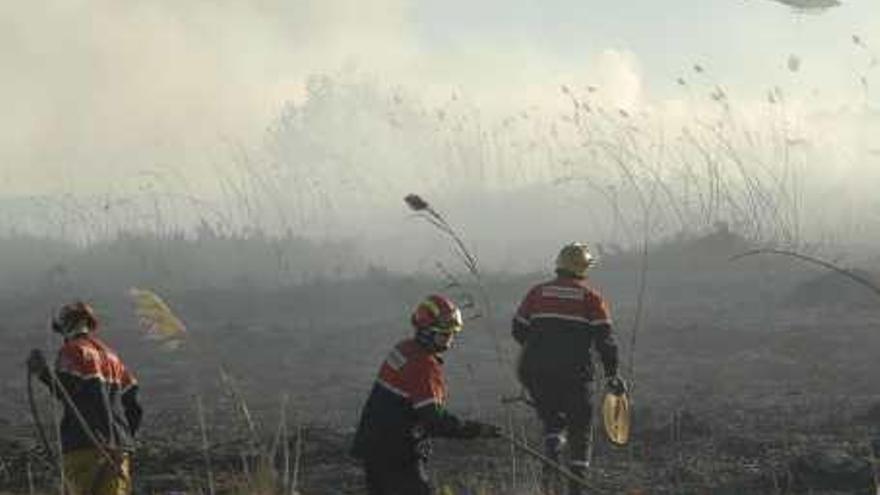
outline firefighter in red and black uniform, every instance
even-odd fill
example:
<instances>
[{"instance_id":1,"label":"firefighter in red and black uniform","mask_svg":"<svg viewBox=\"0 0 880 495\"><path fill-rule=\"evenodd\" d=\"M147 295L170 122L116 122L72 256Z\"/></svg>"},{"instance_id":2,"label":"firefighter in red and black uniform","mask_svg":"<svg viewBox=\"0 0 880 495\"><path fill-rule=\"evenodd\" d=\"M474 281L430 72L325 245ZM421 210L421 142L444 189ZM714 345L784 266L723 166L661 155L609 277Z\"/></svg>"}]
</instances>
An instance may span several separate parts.
<instances>
[{"instance_id":1,"label":"firefighter in red and black uniform","mask_svg":"<svg viewBox=\"0 0 880 495\"><path fill-rule=\"evenodd\" d=\"M82 301L64 305L52 322L52 329L63 336L64 342L58 353L54 371L50 371L43 354L35 348L28 358L28 368L59 397L64 405L64 413L60 425L61 444L65 476L69 495L126 495L131 493L130 456L133 449L135 436L141 422L142 409L137 400L138 385L136 380L113 350L94 335L98 327L98 321L92 308Z\"/></svg>"},{"instance_id":2,"label":"firefighter in red and black uniform","mask_svg":"<svg viewBox=\"0 0 880 495\"><path fill-rule=\"evenodd\" d=\"M366 476L367 491L371 495L420 495L432 493L425 469L430 450L430 437L469 438L496 438L501 431L495 426L475 421L463 421L445 409L447 393L440 354L449 349L455 336L462 328L461 312L449 298L439 295L431 295L416 307L410 319L416 335L395 345L381 365L378 376L362 412L351 453L362 462Z\"/></svg>"},{"instance_id":3,"label":"firefighter in red and black uniform","mask_svg":"<svg viewBox=\"0 0 880 495\"><path fill-rule=\"evenodd\" d=\"M573 243L563 247L556 260L556 278L532 287L519 306L512 324L512 335L522 347L517 376L531 397L544 428L546 455L559 463L567 442L569 468L575 474L583 477L589 465L588 453L591 411L590 383L594 377L590 349L596 349L601 359L608 387L615 393L624 393L625 383L618 375L618 352L612 332L611 318L607 304L600 294L586 283L587 271L595 262L585 244ZM561 481L554 471L545 468L543 480L545 491L556 494L562 492ZM575 495L582 494L582 488L572 482L568 493Z\"/></svg>"}]
</instances>

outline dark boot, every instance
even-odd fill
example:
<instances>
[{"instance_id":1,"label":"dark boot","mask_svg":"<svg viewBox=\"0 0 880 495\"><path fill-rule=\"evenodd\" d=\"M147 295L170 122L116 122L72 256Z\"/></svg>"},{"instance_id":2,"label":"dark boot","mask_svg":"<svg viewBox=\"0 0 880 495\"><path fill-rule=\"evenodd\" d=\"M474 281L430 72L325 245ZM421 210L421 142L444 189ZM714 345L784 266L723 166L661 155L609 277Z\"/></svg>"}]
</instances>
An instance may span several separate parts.
<instances>
[{"instance_id":1,"label":"dark boot","mask_svg":"<svg viewBox=\"0 0 880 495\"><path fill-rule=\"evenodd\" d=\"M558 466L561 465L563 449L566 443L565 435L561 432L549 433L545 435L545 455ZM557 470L550 466L544 464L542 472L542 489L544 495L563 495L563 481Z\"/></svg>"}]
</instances>

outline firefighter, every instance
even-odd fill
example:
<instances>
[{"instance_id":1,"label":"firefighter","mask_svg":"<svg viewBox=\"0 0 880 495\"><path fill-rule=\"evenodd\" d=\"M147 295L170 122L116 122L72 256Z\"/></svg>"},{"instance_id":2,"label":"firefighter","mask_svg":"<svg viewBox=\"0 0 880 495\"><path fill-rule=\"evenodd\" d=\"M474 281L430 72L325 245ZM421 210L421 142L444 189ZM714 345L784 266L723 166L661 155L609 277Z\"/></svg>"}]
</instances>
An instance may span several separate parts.
<instances>
[{"instance_id":1,"label":"firefighter","mask_svg":"<svg viewBox=\"0 0 880 495\"><path fill-rule=\"evenodd\" d=\"M377 379L362 411L351 454L360 460L365 471L367 490L370 495L426 495L432 492L427 478L426 465L430 451L430 437L471 438L494 438L500 436L500 430L494 425L460 419L445 408L447 392L440 355L451 347L455 336L462 328L462 317L459 309L450 299L441 295L431 295L417 306L411 316L411 323L415 331L414 336L396 344L382 363Z\"/></svg>"},{"instance_id":2,"label":"firefighter","mask_svg":"<svg viewBox=\"0 0 880 495\"><path fill-rule=\"evenodd\" d=\"M589 465L588 453L592 406L589 386L594 376L590 349L596 349L601 359L608 388L615 394L624 394L626 385L618 373L618 351L612 331L612 322L607 303L587 281L587 271L595 262L586 244L572 243L562 247L556 260L556 278L532 287L519 306L512 323L512 336L522 347L517 371L519 380L531 397L543 426L545 454L559 464L567 443L568 467L572 473L583 478ZM562 493L561 481L554 471L545 466L542 482L547 493ZM578 495L584 493L578 484L570 483L569 494Z\"/></svg>"},{"instance_id":3,"label":"firefighter","mask_svg":"<svg viewBox=\"0 0 880 495\"><path fill-rule=\"evenodd\" d=\"M64 341L57 355L54 370L50 369L41 351L37 349L32 350L27 362L29 371L37 376L63 403L64 411L60 426L60 434L64 474L69 495L126 495L131 493L130 459L136 433L141 422L142 410L137 400L138 385L136 380L113 350L95 336L98 326L98 320L91 305L78 301L63 306L52 320L52 329L63 337Z\"/></svg>"}]
</instances>

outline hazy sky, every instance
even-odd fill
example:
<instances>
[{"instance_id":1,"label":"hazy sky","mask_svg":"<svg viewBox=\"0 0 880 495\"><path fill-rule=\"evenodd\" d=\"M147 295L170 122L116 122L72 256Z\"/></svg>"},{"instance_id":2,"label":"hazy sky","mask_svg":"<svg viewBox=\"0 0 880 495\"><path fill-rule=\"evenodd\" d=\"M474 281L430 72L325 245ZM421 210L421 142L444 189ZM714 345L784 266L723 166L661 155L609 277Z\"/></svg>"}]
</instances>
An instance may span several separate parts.
<instances>
[{"instance_id":1,"label":"hazy sky","mask_svg":"<svg viewBox=\"0 0 880 495\"><path fill-rule=\"evenodd\" d=\"M559 0L540 2L521 0L493 0L478 2L453 0L445 2L422 2L415 10L417 33L429 50L458 52L459 57L474 49L484 55L501 54L503 59L518 60L528 74L530 65L553 67L561 73L579 73L598 52L609 49L631 52L636 56L647 86L657 95L667 94L675 77L697 62L712 69L717 78L732 86L762 86L788 76L784 66L788 55L794 53L804 57L802 77L818 88L829 91L852 91L853 81L850 72L851 34L867 35L880 32L880 6L870 0L851 0L843 7L829 10L821 15L793 14L791 9L770 0L681 0L618 2Z\"/></svg>"},{"instance_id":2,"label":"hazy sky","mask_svg":"<svg viewBox=\"0 0 880 495\"><path fill-rule=\"evenodd\" d=\"M622 2L591 0L391 0L237 1L195 0L47 0L0 3L0 99L0 195L69 191L99 192L110 187L133 187L152 169L208 170L207 164L225 159L228 143L249 143L259 138L286 100L302 98L306 76L351 67L390 86L399 85L429 98L460 91L491 108L557 101L559 84L596 84L614 88L621 107L682 97L674 79L698 77L691 69L696 62L705 67L704 83L718 82L743 98L761 99L769 86L797 84L812 104L831 108L860 100L858 73L868 65L868 55L851 42L853 33L880 48L880 8L875 0L845 0L843 6L818 15L803 15L770 0L641 0ZM792 53L803 61L796 74L785 68Z\"/></svg>"}]
</instances>

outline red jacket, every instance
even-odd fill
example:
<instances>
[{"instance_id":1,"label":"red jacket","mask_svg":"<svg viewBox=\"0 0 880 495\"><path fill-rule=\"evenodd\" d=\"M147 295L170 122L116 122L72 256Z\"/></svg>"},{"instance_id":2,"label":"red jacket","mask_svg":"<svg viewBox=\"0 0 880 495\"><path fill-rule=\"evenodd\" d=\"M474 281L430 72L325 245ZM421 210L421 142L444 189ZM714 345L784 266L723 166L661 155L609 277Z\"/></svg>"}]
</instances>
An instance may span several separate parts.
<instances>
[{"instance_id":1,"label":"red jacket","mask_svg":"<svg viewBox=\"0 0 880 495\"><path fill-rule=\"evenodd\" d=\"M608 305L601 295L583 279L560 276L554 279L534 286L522 301L513 320L512 329L513 337L524 347L521 359L520 372L549 374L582 371L591 374L590 348L595 347L601 357L607 377L617 373L618 355L612 332L612 322Z\"/></svg>"},{"instance_id":2,"label":"red jacket","mask_svg":"<svg viewBox=\"0 0 880 495\"><path fill-rule=\"evenodd\" d=\"M116 353L90 332L67 339L59 351L55 367L56 375L77 409L85 420L94 436L104 445L128 451L134 447L134 437L140 424L142 412L137 400L138 384ZM60 427L61 431L62 450L66 452L94 446L73 412L65 402L65 409Z\"/></svg>"},{"instance_id":3,"label":"red jacket","mask_svg":"<svg viewBox=\"0 0 880 495\"><path fill-rule=\"evenodd\" d=\"M466 438L477 436L478 432L472 422L461 420L445 409L447 390L442 367L442 360L411 338L401 341L392 348L380 367L377 379L363 408L351 452L353 456L364 460L398 466L426 458L430 449L429 437L436 436Z\"/></svg>"}]
</instances>

